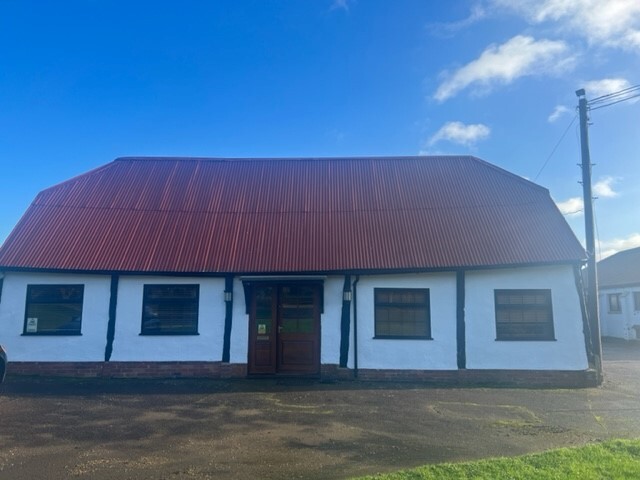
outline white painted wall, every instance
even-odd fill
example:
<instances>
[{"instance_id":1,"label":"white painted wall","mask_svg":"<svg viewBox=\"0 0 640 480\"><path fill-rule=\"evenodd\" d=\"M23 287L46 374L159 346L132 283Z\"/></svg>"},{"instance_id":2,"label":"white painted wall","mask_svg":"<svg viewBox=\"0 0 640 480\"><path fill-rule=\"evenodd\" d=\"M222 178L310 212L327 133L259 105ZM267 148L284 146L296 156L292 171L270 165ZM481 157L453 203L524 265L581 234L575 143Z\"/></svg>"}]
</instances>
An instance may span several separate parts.
<instances>
[{"instance_id":1,"label":"white painted wall","mask_svg":"<svg viewBox=\"0 0 640 480\"><path fill-rule=\"evenodd\" d=\"M116 326L111 361L220 361L222 357L223 338L225 315L224 292L225 278L121 276L118 288L118 299L116 313ZM143 297L143 288L144 284L199 284L198 335L140 335Z\"/></svg>"},{"instance_id":2,"label":"white painted wall","mask_svg":"<svg viewBox=\"0 0 640 480\"><path fill-rule=\"evenodd\" d=\"M321 364L339 364L340 358L341 326L343 296L344 276L339 277L328 277L324 283L324 312L321 316Z\"/></svg>"},{"instance_id":3,"label":"white painted wall","mask_svg":"<svg viewBox=\"0 0 640 480\"><path fill-rule=\"evenodd\" d=\"M456 278L455 273L361 276L357 285L358 359L358 368L367 369L413 369L446 370L457 369L456 316ZM374 288L430 288L431 326L433 340L375 339L374 308ZM348 366L353 367L353 355Z\"/></svg>"},{"instance_id":4,"label":"white painted wall","mask_svg":"<svg viewBox=\"0 0 640 480\"><path fill-rule=\"evenodd\" d=\"M249 315L247 314L243 283L239 278L235 278L233 285L233 296L232 325L230 347L230 363L247 364L248 360L248 345L249 323Z\"/></svg>"},{"instance_id":5,"label":"white painted wall","mask_svg":"<svg viewBox=\"0 0 640 480\"><path fill-rule=\"evenodd\" d=\"M628 288L600 288L599 293L599 310L602 336L614 337L627 340L632 339L637 339L636 330L632 327L635 325L640 325L640 311L635 311L633 299L633 291L640 291L640 285ZM621 313L609 313L608 294L620 294Z\"/></svg>"},{"instance_id":6,"label":"white painted wall","mask_svg":"<svg viewBox=\"0 0 640 480\"><path fill-rule=\"evenodd\" d=\"M587 368L581 314L571 266L466 272L466 309L467 367L471 369L548 369L581 370ZM358 368L389 369L457 369L456 322L456 281L454 273L361 276L357 287L358 315ZM16 273L6 272L0 307L0 341L6 346L12 361L103 361L106 343L110 289L110 276L87 275ZM120 276L115 337L111 361L220 361L222 356L225 311L223 278L205 278ZM495 341L494 289L502 288L551 288L556 341L543 342ZM22 336L24 320L27 284L85 284L82 336ZM143 285L149 283L195 283L200 285L199 335L140 336L141 325ZM406 340L374 339L374 292L376 288L430 288L432 340ZM339 364L343 276L332 276L325 279L324 310L321 320L321 363ZM233 321L230 358L232 363L246 363L248 348L248 316L245 310L244 290L240 278L234 280ZM353 327L353 303L348 366L354 368Z\"/></svg>"},{"instance_id":7,"label":"white painted wall","mask_svg":"<svg viewBox=\"0 0 640 480\"><path fill-rule=\"evenodd\" d=\"M110 289L110 276L24 273L5 272L0 309L0 341L7 349L10 362L31 361L103 361L106 343ZM40 336L36 335L22 336L25 316L27 284L84 284L84 294L81 331L81 336Z\"/></svg>"},{"instance_id":8,"label":"white painted wall","mask_svg":"<svg viewBox=\"0 0 640 480\"><path fill-rule=\"evenodd\" d=\"M588 368L579 299L575 284L572 266L549 266L532 268L477 271L466 273L466 307L465 311L466 329L467 369L532 369L583 370ZM555 341L496 341L494 289L551 289L555 337Z\"/></svg>"}]
</instances>

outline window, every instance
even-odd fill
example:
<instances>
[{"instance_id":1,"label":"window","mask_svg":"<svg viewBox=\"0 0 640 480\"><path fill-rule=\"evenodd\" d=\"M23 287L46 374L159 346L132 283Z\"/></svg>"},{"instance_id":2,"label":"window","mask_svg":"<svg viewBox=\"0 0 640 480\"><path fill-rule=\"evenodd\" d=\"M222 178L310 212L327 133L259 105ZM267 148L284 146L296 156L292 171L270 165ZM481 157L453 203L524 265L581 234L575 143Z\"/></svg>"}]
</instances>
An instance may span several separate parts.
<instances>
[{"instance_id":1,"label":"window","mask_svg":"<svg viewBox=\"0 0 640 480\"><path fill-rule=\"evenodd\" d=\"M412 338L431 339L429 304L429 289L396 289L376 288L374 292L375 302L375 338L393 338L397 339Z\"/></svg>"},{"instance_id":2,"label":"window","mask_svg":"<svg viewBox=\"0 0 640 480\"><path fill-rule=\"evenodd\" d=\"M24 327L23 334L28 335L81 335L81 325L84 285L28 285Z\"/></svg>"},{"instance_id":3,"label":"window","mask_svg":"<svg viewBox=\"0 0 640 480\"><path fill-rule=\"evenodd\" d=\"M495 290L496 330L497 340L554 340L553 317L552 312L551 291L546 289L526 290L517 290Z\"/></svg>"},{"instance_id":4,"label":"window","mask_svg":"<svg viewBox=\"0 0 640 480\"><path fill-rule=\"evenodd\" d=\"M611 313L621 313L622 309L622 308L620 300L620 294L609 294L607 295L608 301L608 312Z\"/></svg>"},{"instance_id":5,"label":"window","mask_svg":"<svg viewBox=\"0 0 640 480\"><path fill-rule=\"evenodd\" d=\"M633 293L634 311L638 312L639 310L640 312L640 291L634 291Z\"/></svg>"},{"instance_id":6,"label":"window","mask_svg":"<svg viewBox=\"0 0 640 480\"><path fill-rule=\"evenodd\" d=\"M161 335L165 334L178 335L182 334L186 335L198 333L198 319L199 285L144 285L141 335Z\"/></svg>"}]
</instances>

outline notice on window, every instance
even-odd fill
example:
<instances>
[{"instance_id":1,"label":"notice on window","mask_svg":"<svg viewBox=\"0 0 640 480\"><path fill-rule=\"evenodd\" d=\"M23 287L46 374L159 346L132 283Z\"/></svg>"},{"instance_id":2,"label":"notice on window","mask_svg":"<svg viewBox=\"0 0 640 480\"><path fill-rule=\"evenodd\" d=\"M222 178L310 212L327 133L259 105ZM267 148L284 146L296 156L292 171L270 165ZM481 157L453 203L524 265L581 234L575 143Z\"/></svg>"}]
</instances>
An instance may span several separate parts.
<instances>
[{"instance_id":1,"label":"notice on window","mask_svg":"<svg viewBox=\"0 0 640 480\"><path fill-rule=\"evenodd\" d=\"M266 325L264 324L258 324L258 333L259 335L263 335L266 334Z\"/></svg>"},{"instance_id":2,"label":"notice on window","mask_svg":"<svg viewBox=\"0 0 640 480\"><path fill-rule=\"evenodd\" d=\"M31 317L27 318L26 328L26 332L29 333L37 333L38 318L34 317Z\"/></svg>"}]
</instances>

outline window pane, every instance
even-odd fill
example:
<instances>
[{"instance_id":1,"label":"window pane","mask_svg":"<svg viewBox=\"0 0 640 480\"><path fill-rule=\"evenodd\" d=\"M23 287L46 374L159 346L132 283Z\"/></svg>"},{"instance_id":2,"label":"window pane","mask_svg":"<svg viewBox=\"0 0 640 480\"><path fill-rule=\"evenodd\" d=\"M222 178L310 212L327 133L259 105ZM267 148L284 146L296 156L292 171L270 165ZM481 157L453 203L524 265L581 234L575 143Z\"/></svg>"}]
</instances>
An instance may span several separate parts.
<instances>
[{"instance_id":1,"label":"window pane","mask_svg":"<svg viewBox=\"0 0 640 480\"><path fill-rule=\"evenodd\" d=\"M551 294L551 290L495 290L496 335L498 340L550 340L554 339Z\"/></svg>"},{"instance_id":2,"label":"window pane","mask_svg":"<svg viewBox=\"0 0 640 480\"><path fill-rule=\"evenodd\" d=\"M256 322L258 335L267 335L271 334L272 328L272 316L273 312L272 308L273 292L273 287L258 287L255 292L256 310Z\"/></svg>"},{"instance_id":3,"label":"window pane","mask_svg":"<svg viewBox=\"0 0 640 480\"><path fill-rule=\"evenodd\" d=\"M197 334L199 285L144 285L142 328L142 334Z\"/></svg>"},{"instance_id":4,"label":"window pane","mask_svg":"<svg viewBox=\"0 0 640 480\"><path fill-rule=\"evenodd\" d=\"M81 334L81 322L84 285L28 285L27 290L27 300L24 331L25 334L43 334L76 335Z\"/></svg>"},{"instance_id":5,"label":"window pane","mask_svg":"<svg viewBox=\"0 0 640 480\"><path fill-rule=\"evenodd\" d=\"M609 310L610 313L620 313L621 311L620 296L619 294L609 294L608 296Z\"/></svg>"},{"instance_id":6,"label":"window pane","mask_svg":"<svg viewBox=\"0 0 640 480\"><path fill-rule=\"evenodd\" d=\"M429 289L375 289L375 337L421 338L430 338L429 300Z\"/></svg>"},{"instance_id":7,"label":"window pane","mask_svg":"<svg viewBox=\"0 0 640 480\"><path fill-rule=\"evenodd\" d=\"M83 294L83 285L30 285L28 288L28 301L36 303L75 303L82 302Z\"/></svg>"},{"instance_id":8,"label":"window pane","mask_svg":"<svg viewBox=\"0 0 640 480\"><path fill-rule=\"evenodd\" d=\"M634 306L634 310L636 311L640 311L640 291L635 291L637 292L633 292Z\"/></svg>"}]
</instances>

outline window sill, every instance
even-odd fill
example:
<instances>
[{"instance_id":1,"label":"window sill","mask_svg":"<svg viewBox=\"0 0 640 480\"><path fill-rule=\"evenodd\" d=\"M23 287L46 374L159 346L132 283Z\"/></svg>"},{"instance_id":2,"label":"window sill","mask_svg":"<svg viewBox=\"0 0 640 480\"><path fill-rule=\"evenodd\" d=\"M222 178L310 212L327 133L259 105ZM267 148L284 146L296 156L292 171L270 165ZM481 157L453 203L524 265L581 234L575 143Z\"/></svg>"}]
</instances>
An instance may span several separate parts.
<instances>
[{"instance_id":1,"label":"window sill","mask_svg":"<svg viewBox=\"0 0 640 480\"><path fill-rule=\"evenodd\" d=\"M522 342L526 341L533 342L553 342L558 341L554 338L501 338L496 338L495 341L498 342Z\"/></svg>"},{"instance_id":2,"label":"window sill","mask_svg":"<svg viewBox=\"0 0 640 480\"><path fill-rule=\"evenodd\" d=\"M188 333L168 332L164 332L160 333L140 333L139 336L153 336L151 337L158 336L199 336L200 334L196 332L197 333Z\"/></svg>"},{"instance_id":3,"label":"window sill","mask_svg":"<svg viewBox=\"0 0 640 480\"><path fill-rule=\"evenodd\" d=\"M417 336L413 337L407 336L375 336L371 339L378 340L389 340L387 339L396 340L433 340L433 338L429 336Z\"/></svg>"},{"instance_id":4,"label":"window sill","mask_svg":"<svg viewBox=\"0 0 640 480\"><path fill-rule=\"evenodd\" d=\"M26 333L26 332L21 334L21 336L82 336L82 333L73 333L59 332L61 333L53 332L40 332Z\"/></svg>"}]
</instances>

